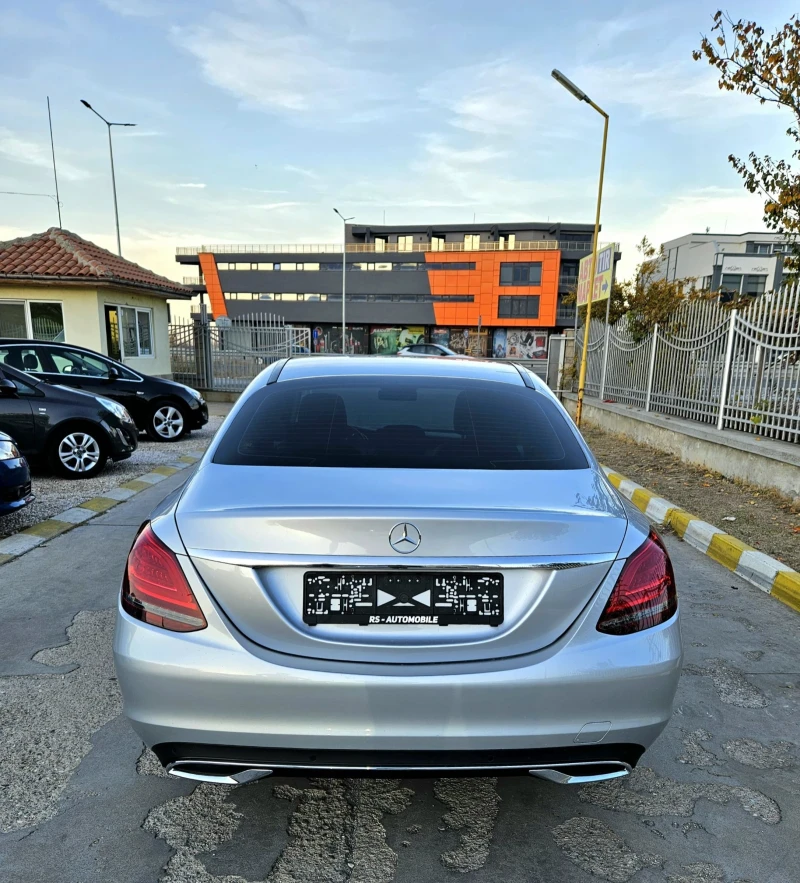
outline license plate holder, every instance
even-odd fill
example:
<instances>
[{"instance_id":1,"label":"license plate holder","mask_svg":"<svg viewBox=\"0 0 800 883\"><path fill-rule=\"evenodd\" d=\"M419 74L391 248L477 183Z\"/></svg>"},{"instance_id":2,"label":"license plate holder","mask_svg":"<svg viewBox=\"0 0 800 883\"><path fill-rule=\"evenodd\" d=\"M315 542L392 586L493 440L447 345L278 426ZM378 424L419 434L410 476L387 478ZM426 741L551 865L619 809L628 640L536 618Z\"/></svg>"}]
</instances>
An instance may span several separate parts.
<instances>
[{"instance_id":1,"label":"license plate holder","mask_svg":"<svg viewBox=\"0 0 800 883\"><path fill-rule=\"evenodd\" d=\"M499 626L503 621L503 575L494 573L422 572L405 573L354 571L350 572L311 571L304 573L303 622L312 627L320 624L397 625L480 625Z\"/></svg>"}]
</instances>

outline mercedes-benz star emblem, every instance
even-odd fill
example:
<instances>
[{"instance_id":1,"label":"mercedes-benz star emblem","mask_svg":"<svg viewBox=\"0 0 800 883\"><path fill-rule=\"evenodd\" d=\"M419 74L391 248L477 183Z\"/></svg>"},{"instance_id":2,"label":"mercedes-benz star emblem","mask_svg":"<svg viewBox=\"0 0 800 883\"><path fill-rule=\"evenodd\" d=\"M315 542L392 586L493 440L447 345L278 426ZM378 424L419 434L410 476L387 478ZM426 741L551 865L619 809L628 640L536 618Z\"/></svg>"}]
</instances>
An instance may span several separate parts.
<instances>
[{"instance_id":1,"label":"mercedes-benz star emblem","mask_svg":"<svg viewBox=\"0 0 800 883\"><path fill-rule=\"evenodd\" d=\"M397 552L403 554L407 554L416 550L419 546L421 542L421 535L418 529L412 523L399 523L392 528L389 537L389 542L392 548Z\"/></svg>"}]
</instances>

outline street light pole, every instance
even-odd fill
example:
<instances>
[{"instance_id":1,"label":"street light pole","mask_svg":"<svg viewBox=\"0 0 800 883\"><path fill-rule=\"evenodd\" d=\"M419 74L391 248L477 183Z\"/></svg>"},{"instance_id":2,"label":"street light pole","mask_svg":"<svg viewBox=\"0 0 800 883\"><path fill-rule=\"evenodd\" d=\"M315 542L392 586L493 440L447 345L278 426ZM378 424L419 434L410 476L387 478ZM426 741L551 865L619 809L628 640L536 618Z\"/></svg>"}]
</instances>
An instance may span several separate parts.
<instances>
[{"instance_id":1,"label":"street light pole","mask_svg":"<svg viewBox=\"0 0 800 883\"><path fill-rule=\"evenodd\" d=\"M346 344L346 248L346 225L348 221L353 220L354 216L345 218L335 207L334 212L343 220L343 239L342 254L343 260L342 283L342 354L346 354L347 347Z\"/></svg>"},{"instance_id":2,"label":"street light pole","mask_svg":"<svg viewBox=\"0 0 800 883\"><path fill-rule=\"evenodd\" d=\"M555 68L552 72L553 78L579 100L587 103L604 118L604 126L594 232L592 257L587 298L587 309L582 348L582 352L578 383L578 388L575 423L579 428L581 424L587 364L589 332L591 317L591 310L598 251L601 207L609 119L609 115L593 101L586 94L559 71ZM576 322L578 306L576 302Z\"/></svg>"},{"instance_id":3,"label":"street light pole","mask_svg":"<svg viewBox=\"0 0 800 883\"><path fill-rule=\"evenodd\" d=\"M112 126L131 127L137 125L133 123L123 123L111 122L104 117L97 111L85 100L81 99L81 103L90 110L106 124L108 131L108 135L110 159L115 220L117 244L118 253L121 257L121 241L119 224L118 207L116 187L111 128Z\"/></svg>"}]
</instances>

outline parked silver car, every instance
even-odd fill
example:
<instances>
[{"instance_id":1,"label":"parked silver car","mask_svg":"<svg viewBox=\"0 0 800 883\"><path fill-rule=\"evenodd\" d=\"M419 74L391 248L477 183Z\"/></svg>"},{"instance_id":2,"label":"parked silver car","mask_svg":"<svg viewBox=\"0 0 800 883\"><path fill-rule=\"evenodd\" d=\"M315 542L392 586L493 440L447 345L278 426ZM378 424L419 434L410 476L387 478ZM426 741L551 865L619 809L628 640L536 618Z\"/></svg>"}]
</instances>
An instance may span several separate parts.
<instances>
[{"instance_id":1,"label":"parked silver car","mask_svg":"<svg viewBox=\"0 0 800 883\"><path fill-rule=\"evenodd\" d=\"M213 782L242 782L275 773L357 774L363 771L452 774L520 771L559 782L592 781L626 775L668 722L680 673L682 650L673 570L661 540L612 488L559 403L533 374L512 364L462 360L318 357L283 360L260 375L240 397L186 488L167 499L136 538L124 575L114 650L127 716L172 775Z\"/></svg>"}]
</instances>

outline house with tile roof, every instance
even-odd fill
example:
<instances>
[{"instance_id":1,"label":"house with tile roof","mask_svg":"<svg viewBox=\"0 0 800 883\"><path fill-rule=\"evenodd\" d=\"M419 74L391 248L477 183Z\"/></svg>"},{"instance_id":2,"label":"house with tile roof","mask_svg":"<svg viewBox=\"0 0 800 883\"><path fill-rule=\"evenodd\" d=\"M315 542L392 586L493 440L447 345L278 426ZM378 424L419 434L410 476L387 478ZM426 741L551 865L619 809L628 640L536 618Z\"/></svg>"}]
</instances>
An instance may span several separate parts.
<instances>
[{"instance_id":1,"label":"house with tile roof","mask_svg":"<svg viewBox=\"0 0 800 883\"><path fill-rule=\"evenodd\" d=\"M150 271L64 229L51 228L45 232L0 243L0 337L62 341L89 348L119 360L146 374L171 377L169 342L169 300L188 300L193 292L180 284Z\"/></svg>"}]
</instances>

